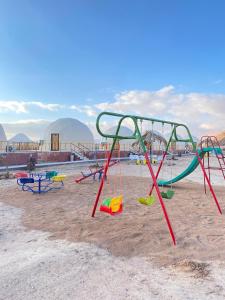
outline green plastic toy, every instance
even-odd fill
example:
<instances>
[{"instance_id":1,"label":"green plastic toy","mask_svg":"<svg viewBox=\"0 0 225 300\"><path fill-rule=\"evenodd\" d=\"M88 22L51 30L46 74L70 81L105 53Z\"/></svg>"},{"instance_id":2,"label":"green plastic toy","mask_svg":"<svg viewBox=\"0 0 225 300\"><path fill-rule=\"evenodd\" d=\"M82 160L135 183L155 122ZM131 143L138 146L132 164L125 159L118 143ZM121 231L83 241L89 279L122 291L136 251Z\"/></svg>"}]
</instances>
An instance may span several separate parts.
<instances>
[{"instance_id":1,"label":"green plastic toy","mask_svg":"<svg viewBox=\"0 0 225 300\"><path fill-rule=\"evenodd\" d=\"M108 199L104 199L102 203L103 206L109 207L110 205L110 201L111 203L112 198L106 198Z\"/></svg>"},{"instance_id":2,"label":"green plastic toy","mask_svg":"<svg viewBox=\"0 0 225 300\"><path fill-rule=\"evenodd\" d=\"M153 195L150 196L144 197L142 197L138 198L139 203L149 206L151 206L155 201L155 199Z\"/></svg>"},{"instance_id":3,"label":"green plastic toy","mask_svg":"<svg viewBox=\"0 0 225 300\"><path fill-rule=\"evenodd\" d=\"M174 197L175 192L172 190L168 190L165 192L162 191L161 194L162 198L168 199L172 199L173 195Z\"/></svg>"},{"instance_id":4,"label":"green plastic toy","mask_svg":"<svg viewBox=\"0 0 225 300\"><path fill-rule=\"evenodd\" d=\"M51 179L53 177L58 175L58 172L54 171L49 171L47 172L46 173L46 177L47 179Z\"/></svg>"}]
</instances>

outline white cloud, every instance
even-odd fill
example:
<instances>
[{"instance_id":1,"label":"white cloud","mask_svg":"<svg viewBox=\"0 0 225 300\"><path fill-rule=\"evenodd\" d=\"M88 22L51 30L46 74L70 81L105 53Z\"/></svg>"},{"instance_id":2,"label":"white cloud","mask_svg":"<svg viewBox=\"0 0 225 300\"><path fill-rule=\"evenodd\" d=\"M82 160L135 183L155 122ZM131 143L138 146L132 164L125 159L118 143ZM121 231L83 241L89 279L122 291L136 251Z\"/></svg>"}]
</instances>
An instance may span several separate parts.
<instances>
[{"instance_id":1,"label":"white cloud","mask_svg":"<svg viewBox=\"0 0 225 300\"><path fill-rule=\"evenodd\" d=\"M25 124L23 125L30 124L48 124L49 122L49 121L42 119L27 119L23 120L18 120L13 122L9 122L6 124Z\"/></svg>"},{"instance_id":2,"label":"white cloud","mask_svg":"<svg viewBox=\"0 0 225 300\"><path fill-rule=\"evenodd\" d=\"M128 114L133 114L146 116L150 116L187 124L195 134L200 134L208 130L216 132L217 131L224 130L225 125L223 121L225 114L225 95L223 94L184 93L177 93L175 89L171 84L155 91L144 91L136 90L126 91L116 95L114 101L110 102L103 102L95 105L96 108L100 110L113 111Z\"/></svg>"},{"instance_id":3,"label":"white cloud","mask_svg":"<svg viewBox=\"0 0 225 300\"><path fill-rule=\"evenodd\" d=\"M213 81L212 85L213 84L214 85L218 85L224 82L223 81L222 79L220 79Z\"/></svg>"},{"instance_id":4,"label":"white cloud","mask_svg":"<svg viewBox=\"0 0 225 300\"><path fill-rule=\"evenodd\" d=\"M95 116L96 116L97 113L93 106L89 105L74 105L70 106L70 109L75 110L81 113L83 113L90 117Z\"/></svg>"},{"instance_id":5,"label":"white cloud","mask_svg":"<svg viewBox=\"0 0 225 300\"><path fill-rule=\"evenodd\" d=\"M46 127L48 126L50 122L46 120L38 119L28 119L24 120L20 120L13 122L4 123L2 124L5 131L7 135L8 140L9 139L14 136L14 135L19 133L23 133L30 137L33 141L37 141L40 140Z\"/></svg>"},{"instance_id":6,"label":"white cloud","mask_svg":"<svg viewBox=\"0 0 225 300\"><path fill-rule=\"evenodd\" d=\"M126 91L116 95L115 97L115 101L110 103L108 102L98 103L95 107L101 110L110 110L120 112L122 113L127 112L136 112L136 114L145 114L152 115L164 112L168 106L166 101L168 96L173 94L174 86L167 86L159 90L151 92L152 91L140 91L136 90ZM174 102L174 99L169 100Z\"/></svg>"},{"instance_id":7,"label":"white cloud","mask_svg":"<svg viewBox=\"0 0 225 300\"><path fill-rule=\"evenodd\" d=\"M45 110L54 111L56 111L60 109L64 108L64 105L58 104L48 104L38 101L33 101L31 102L27 102L28 105L33 105Z\"/></svg>"},{"instance_id":8,"label":"white cloud","mask_svg":"<svg viewBox=\"0 0 225 300\"><path fill-rule=\"evenodd\" d=\"M69 111L73 115L71 110L76 111L87 116L86 120L96 134L95 126L92 122L94 116L95 118L99 112L104 110L108 111L119 112L125 114L130 114L146 116L183 123L187 125L191 130L192 134L197 135L208 133L216 133L225 129L224 119L225 113L225 94L184 93L177 92L174 86L169 85L157 90L135 90L125 91L116 94L113 100L109 102L102 102L97 104L79 105L65 105L54 103L46 103L39 101L0 101L0 112L7 112L26 113L30 112L32 118L32 109L38 108L52 112L62 109ZM24 125L24 130L32 124L32 128L45 126L44 120L31 119L14 122L14 129L16 129L16 124ZM103 127L106 129L117 124L112 120L104 120ZM131 121L126 119L123 125L131 127ZM151 125L143 124L143 128L150 128ZM35 135L39 132L35 131Z\"/></svg>"},{"instance_id":9,"label":"white cloud","mask_svg":"<svg viewBox=\"0 0 225 300\"><path fill-rule=\"evenodd\" d=\"M9 101L0 100L0 113L12 112L19 113L28 113L30 109L30 108L35 107L42 108L40 109L51 111L56 111L63 108L64 106L60 104L50 103L45 103L38 101L19 101L15 100Z\"/></svg>"},{"instance_id":10,"label":"white cloud","mask_svg":"<svg viewBox=\"0 0 225 300\"><path fill-rule=\"evenodd\" d=\"M202 123L201 125L200 123L200 128L207 130L213 130L214 128L213 124L206 123Z\"/></svg>"},{"instance_id":11,"label":"white cloud","mask_svg":"<svg viewBox=\"0 0 225 300\"><path fill-rule=\"evenodd\" d=\"M0 113L8 112L10 111L18 113L27 113L27 107L26 102L22 101L5 101L1 100L0 103Z\"/></svg>"}]
</instances>

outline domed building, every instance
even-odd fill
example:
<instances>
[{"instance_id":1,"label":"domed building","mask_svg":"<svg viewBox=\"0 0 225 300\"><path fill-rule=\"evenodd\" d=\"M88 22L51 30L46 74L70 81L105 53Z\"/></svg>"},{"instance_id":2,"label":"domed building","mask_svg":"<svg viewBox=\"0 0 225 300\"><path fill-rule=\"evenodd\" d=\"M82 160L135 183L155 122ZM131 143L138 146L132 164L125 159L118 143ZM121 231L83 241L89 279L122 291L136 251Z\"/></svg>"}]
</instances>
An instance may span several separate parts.
<instances>
[{"instance_id":1,"label":"domed building","mask_svg":"<svg viewBox=\"0 0 225 300\"><path fill-rule=\"evenodd\" d=\"M7 140L6 135L4 129L0 123L0 151L5 151L6 147L6 144Z\"/></svg>"},{"instance_id":2,"label":"domed building","mask_svg":"<svg viewBox=\"0 0 225 300\"><path fill-rule=\"evenodd\" d=\"M3 127L0 123L0 142L6 142L7 140L5 132Z\"/></svg>"},{"instance_id":3,"label":"domed building","mask_svg":"<svg viewBox=\"0 0 225 300\"><path fill-rule=\"evenodd\" d=\"M55 151L64 150L69 150L70 144L85 143L94 143L94 138L92 133L88 127L83 123L76 119L72 118L61 118L51 123L46 129L44 135L43 141L46 146L48 145L49 150Z\"/></svg>"},{"instance_id":4,"label":"domed building","mask_svg":"<svg viewBox=\"0 0 225 300\"><path fill-rule=\"evenodd\" d=\"M131 136L133 135L133 131L129 128L125 126L121 126L118 134L121 136ZM136 140L134 139L122 139L124 140L120 140L120 145L130 144L130 145ZM111 135L115 135L117 128L117 126L114 126L105 131L106 133ZM105 139L102 140L105 141Z\"/></svg>"},{"instance_id":5,"label":"domed building","mask_svg":"<svg viewBox=\"0 0 225 300\"><path fill-rule=\"evenodd\" d=\"M17 134L10 139L9 138L9 142L14 143L31 143L32 141L28 136L22 133L19 133Z\"/></svg>"},{"instance_id":6,"label":"domed building","mask_svg":"<svg viewBox=\"0 0 225 300\"><path fill-rule=\"evenodd\" d=\"M122 136L132 136L133 134L132 130L130 128L123 126L121 126L119 131L119 135ZM106 131L107 134L111 134L112 135L116 133L117 127L118 126L114 126L112 127L107 130Z\"/></svg>"}]
</instances>

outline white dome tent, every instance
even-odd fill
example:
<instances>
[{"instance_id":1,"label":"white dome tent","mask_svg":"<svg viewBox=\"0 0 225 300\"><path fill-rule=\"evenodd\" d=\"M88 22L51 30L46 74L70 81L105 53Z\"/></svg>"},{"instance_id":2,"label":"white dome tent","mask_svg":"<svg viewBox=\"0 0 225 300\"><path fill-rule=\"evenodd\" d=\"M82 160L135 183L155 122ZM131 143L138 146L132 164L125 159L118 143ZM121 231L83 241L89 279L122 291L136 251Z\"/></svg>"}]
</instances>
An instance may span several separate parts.
<instances>
[{"instance_id":1,"label":"white dome tent","mask_svg":"<svg viewBox=\"0 0 225 300\"><path fill-rule=\"evenodd\" d=\"M6 147L7 140L5 132L3 127L0 123L0 151L5 151Z\"/></svg>"},{"instance_id":2,"label":"white dome tent","mask_svg":"<svg viewBox=\"0 0 225 300\"><path fill-rule=\"evenodd\" d=\"M123 139L121 140L120 141L120 149L123 150L131 150L131 146L135 139ZM122 136L131 136L133 135L133 131L129 128L125 126L121 126L119 131L119 135ZM105 133L110 135L114 135L116 133L117 127L118 126L113 126L106 130L105 129ZM106 142L106 139L104 137L102 140L103 143ZM108 139L107 141L110 143L112 143L112 139Z\"/></svg>"},{"instance_id":3,"label":"white dome tent","mask_svg":"<svg viewBox=\"0 0 225 300\"><path fill-rule=\"evenodd\" d=\"M133 133L131 129L125 126L121 126L119 131L119 135L124 136L131 136ZM117 126L114 126L112 127L107 130L106 131L107 134L115 134L117 129Z\"/></svg>"},{"instance_id":4,"label":"white dome tent","mask_svg":"<svg viewBox=\"0 0 225 300\"><path fill-rule=\"evenodd\" d=\"M7 140L5 132L3 127L0 123L0 142L6 142Z\"/></svg>"},{"instance_id":5,"label":"white dome tent","mask_svg":"<svg viewBox=\"0 0 225 300\"><path fill-rule=\"evenodd\" d=\"M22 133L19 133L17 134L10 139L9 140L10 143L31 143L32 141L28 136Z\"/></svg>"},{"instance_id":6,"label":"white dome tent","mask_svg":"<svg viewBox=\"0 0 225 300\"><path fill-rule=\"evenodd\" d=\"M83 123L76 119L72 118L61 118L51 123L45 130L43 142L45 146L46 150L50 150L58 149L53 144L58 142L59 150L70 150L71 144L75 144L79 143L86 144L94 144L94 138L92 133L88 127Z\"/></svg>"}]
</instances>

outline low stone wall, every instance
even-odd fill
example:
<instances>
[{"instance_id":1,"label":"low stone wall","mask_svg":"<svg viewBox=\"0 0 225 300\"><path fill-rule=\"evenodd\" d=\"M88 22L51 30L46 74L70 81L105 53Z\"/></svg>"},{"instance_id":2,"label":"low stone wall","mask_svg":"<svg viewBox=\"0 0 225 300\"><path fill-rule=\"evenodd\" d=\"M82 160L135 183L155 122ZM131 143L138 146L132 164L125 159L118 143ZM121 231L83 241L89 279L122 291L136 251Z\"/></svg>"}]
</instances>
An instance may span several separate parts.
<instances>
[{"instance_id":1,"label":"low stone wall","mask_svg":"<svg viewBox=\"0 0 225 300\"><path fill-rule=\"evenodd\" d=\"M15 152L13 153L12 152L8 153L0 154L0 166L4 166L19 165L27 164L28 161L30 156L30 153L21 153ZM32 153L33 157L37 160L37 153Z\"/></svg>"},{"instance_id":2,"label":"low stone wall","mask_svg":"<svg viewBox=\"0 0 225 300\"><path fill-rule=\"evenodd\" d=\"M103 159L107 157L107 153L104 151L97 152L95 151L88 151L90 152L86 152L85 155L87 157L90 159ZM120 157L128 157L130 152L131 151L120 151ZM113 151L113 153L112 157L117 158L118 156L118 151Z\"/></svg>"},{"instance_id":3,"label":"low stone wall","mask_svg":"<svg viewBox=\"0 0 225 300\"><path fill-rule=\"evenodd\" d=\"M59 162L70 161L70 157L71 153L69 152L38 152L37 161L38 163L47 162Z\"/></svg>"},{"instance_id":4,"label":"low stone wall","mask_svg":"<svg viewBox=\"0 0 225 300\"><path fill-rule=\"evenodd\" d=\"M1 153L0 156L0 166L1 166L23 165L28 163L31 153L32 157L38 162L36 163L53 162L60 162L69 161L70 159L70 152L22 152L24 153L18 152L9 152L7 153Z\"/></svg>"},{"instance_id":5,"label":"low stone wall","mask_svg":"<svg viewBox=\"0 0 225 300\"><path fill-rule=\"evenodd\" d=\"M95 151L88 151L90 152L85 152L84 155L90 159L103 159L107 157L107 155L105 151L101 151L97 152ZM120 157L128 157L131 152L132 154L132 151L120 151ZM152 153L152 155L159 155L159 156L163 154L163 152L158 150L154 150ZM173 153L177 155L181 155L185 154L185 152L184 150L178 150ZM118 156L118 152L116 149L113 153L112 157L117 158Z\"/></svg>"},{"instance_id":6,"label":"low stone wall","mask_svg":"<svg viewBox=\"0 0 225 300\"><path fill-rule=\"evenodd\" d=\"M16 152L0 153L0 166L24 165L28 163L31 153L37 162L37 163L58 162L63 162L70 161L71 152L49 152L45 151L47 152ZM107 154L103 151L99 152L93 151L91 151L84 154L90 159L102 159L106 158ZM131 151L120 151L120 157L128 157L130 152ZM118 151L114 151L112 157L117 158L118 158ZM160 152L154 151L153 155L154 154L163 154ZM79 160L79 158L78 157L74 155L74 160ZM183 154L183 151L179 151L179 154Z\"/></svg>"}]
</instances>

